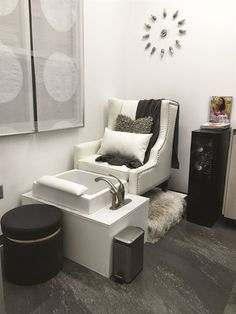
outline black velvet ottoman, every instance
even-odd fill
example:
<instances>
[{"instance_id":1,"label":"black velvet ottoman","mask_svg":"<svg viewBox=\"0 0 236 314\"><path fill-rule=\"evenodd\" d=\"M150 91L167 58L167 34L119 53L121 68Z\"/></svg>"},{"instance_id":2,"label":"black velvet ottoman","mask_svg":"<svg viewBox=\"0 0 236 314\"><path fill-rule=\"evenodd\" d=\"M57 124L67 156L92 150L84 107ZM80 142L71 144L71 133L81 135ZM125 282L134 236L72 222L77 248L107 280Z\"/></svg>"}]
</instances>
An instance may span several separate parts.
<instances>
[{"instance_id":1,"label":"black velvet ottoman","mask_svg":"<svg viewBox=\"0 0 236 314\"><path fill-rule=\"evenodd\" d=\"M62 266L62 259L63 255L62 246L62 212L57 208L52 206L41 204L32 204L18 207L9 211L2 216L1 224L3 235L3 242L4 264L6 278L10 281L17 284L28 285L37 284L46 281L56 275Z\"/></svg>"}]
</instances>

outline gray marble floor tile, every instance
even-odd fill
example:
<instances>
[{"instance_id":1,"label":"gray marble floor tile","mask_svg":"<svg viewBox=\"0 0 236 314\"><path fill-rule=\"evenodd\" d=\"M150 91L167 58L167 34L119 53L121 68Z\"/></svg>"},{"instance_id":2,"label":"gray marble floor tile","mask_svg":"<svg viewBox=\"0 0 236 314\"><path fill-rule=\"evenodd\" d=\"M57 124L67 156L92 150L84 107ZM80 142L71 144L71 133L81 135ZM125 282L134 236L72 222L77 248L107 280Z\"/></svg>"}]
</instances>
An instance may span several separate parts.
<instances>
[{"instance_id":1,"label":"gray marble floor tile","mask_svg":"<svg viewBox=\"0 0 236 314\"><path fill-rule=\"evenodd\" d=\"M68 260L64 262L63 270L55 277L46 283L30 287L18 286L5 281L4 288L7 314L30 314L73 313L124 314L128 313L143 314L155 313L160 314L228 314L235 313L236 287L236 229L225 225L222 220L211 229L192 224L184 220L171 229L165 237L156 244L146 244L144 252L144 269L131 284L120 285Z\"/></svg>"}]
</instances>

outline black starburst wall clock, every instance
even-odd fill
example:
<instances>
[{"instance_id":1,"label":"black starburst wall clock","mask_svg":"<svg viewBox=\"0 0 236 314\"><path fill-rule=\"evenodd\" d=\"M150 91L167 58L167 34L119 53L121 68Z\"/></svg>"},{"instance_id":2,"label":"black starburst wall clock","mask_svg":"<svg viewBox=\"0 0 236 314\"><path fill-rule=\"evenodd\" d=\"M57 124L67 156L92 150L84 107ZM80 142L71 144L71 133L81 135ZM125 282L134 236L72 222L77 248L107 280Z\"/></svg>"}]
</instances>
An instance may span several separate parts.
<instances>
[{"instance_id":1,"label":"black starburst wall clock","mask_svg":"<svg viewBox=\"0 0 236 314\"><path fill-rule=\"evenodd\" d=\"M151 14L149 20L144 24L144 28L145 32L141 39L145 42L145 51L151 56L158 53L162 59L166 54L173 55L175 50L180 49L182 45L181 38L183 36L188 32L185 27L186 21L185 19L181 18L178 10L173 14L168 14L165 8L160 17L156 15Z\"/></svg>"}]
</instances>

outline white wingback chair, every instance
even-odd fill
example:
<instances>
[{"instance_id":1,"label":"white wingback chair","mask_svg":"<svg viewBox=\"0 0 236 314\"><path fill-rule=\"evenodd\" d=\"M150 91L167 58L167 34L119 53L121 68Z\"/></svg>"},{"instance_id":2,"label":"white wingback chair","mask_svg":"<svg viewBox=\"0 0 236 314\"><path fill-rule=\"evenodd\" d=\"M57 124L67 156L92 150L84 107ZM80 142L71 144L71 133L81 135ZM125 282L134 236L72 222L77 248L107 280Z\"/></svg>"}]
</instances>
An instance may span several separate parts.
<instances>
[{"instance_id":1,"label":"white wingback chair","mask_svg":"<svg viewBox=\"0 0 236 314\"><path fill-rule=\"evenodd\" d=\"M151 151L149 159L147 163L138 168L134 169L127 168L125 165L121 166L115 166L111 165L106 162L96 162L95 159L99 156L97 153L100 147L102 139L76 145L74 149L74 167L83 170L105 175L111 174L127 181L128 185L129 193L140 195L165 182L170 178L172 152L172 148L175 124L177 112L177 104L173 101L167 100L163 100L161 105L160 126L159 136ZM108 104L108 128L114 129L116 119L119 114L127 115L133 119L135 119L136 110L138 105L139 100L131 100L109 99Z\"/></svg>"}]
</instances>

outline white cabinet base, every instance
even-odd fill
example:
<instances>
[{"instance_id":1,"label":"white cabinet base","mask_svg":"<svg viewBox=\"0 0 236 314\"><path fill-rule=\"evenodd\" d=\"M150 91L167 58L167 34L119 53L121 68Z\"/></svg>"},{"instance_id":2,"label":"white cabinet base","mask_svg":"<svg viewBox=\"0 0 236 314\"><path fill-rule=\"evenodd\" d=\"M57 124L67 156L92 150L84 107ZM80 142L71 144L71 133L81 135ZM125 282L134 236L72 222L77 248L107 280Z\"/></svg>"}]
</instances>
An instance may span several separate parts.
<instances>
[{"instance_id":1,"label":"white cabinet base","mask_svg":"<svg viewBox=\"0 0 236 314\"><path fill-rule=\"evenodd\" d=\"M224 204L223 215L227 218L228 218L236 220L236 197L235 193L236 175L236 129L234 129L232 133L231 140L231 147L230 145L228 164L227 174L225 186Z\"/></svg>"},{"instance_id":2,"label":"white cabinet base","mask_svg":"<svg viewBox=\"0 0 236 314\"><path fill-rule=\"evenodd\" d=\"M149 205L149 199L136 195L127 194L127 198L131 198L132 202L117 210L111 210L108 208L104 208L90 215L82 214L78 212L61 206L56 206L62 209L63 215L64 252L64 256L79 264L80 264L108 278L112 275L112 249L113 237L125 227L130 225L140 227L145 231L145 239L147 234L147 225ZM33 197L31 192L22 195L22 205L39 203L54 204Z\"/></svg>"}]
</instances>

